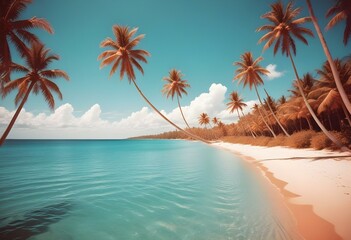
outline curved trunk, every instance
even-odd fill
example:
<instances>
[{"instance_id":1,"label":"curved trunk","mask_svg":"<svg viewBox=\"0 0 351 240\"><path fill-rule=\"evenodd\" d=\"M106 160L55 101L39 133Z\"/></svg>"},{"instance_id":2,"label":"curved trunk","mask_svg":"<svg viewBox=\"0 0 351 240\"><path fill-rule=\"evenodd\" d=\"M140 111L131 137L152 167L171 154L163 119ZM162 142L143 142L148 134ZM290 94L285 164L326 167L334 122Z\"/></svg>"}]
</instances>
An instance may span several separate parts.
<instances>
[{"instance_id":1,"label":"curved trunk","mask_svg":"<svg viewBox=\"0 0 351 240\"><path fill-rule=\"evenodd\" d=\"M36 82L32 82L27 90L27 91L19 106L16 111L9 124L3 134L0 140L0 146L4 143L14 124L20 112L28 98L29 95L35 83Z\"/></svg>"},{"instance_id":2,"label":"curved trunk","mask_svg":"<svg viewBox=\"0 0 351 240\"><path fill-rule=\"evenodd\" d=\"M180 103L178 94L177 96L178 108L179 106L179 108L183 119L188 128L190 129L190 127L184 116Z\"/></svg>"},{"instance_id":3,"label":"curved trunk","mask_svg":"<svg viewBox=\"0 0 351 240\"><path fill-rule=\"evenodd\" d=\"M318 24L318 22L314 14L312 6L310 0L306 0L311 17L313 23L322 46L326 56L331 68L335 83L336 83L337 89L342 99L342 100L346 107L349 113L351 114L351 104L341 82L340 77L335 64L332 57L328 47L326 41Z\"/></svg>"},{"instance_id":4,"label":"curved trunk","mask_svg":"<svg viewBox=\"0 0 351 240\"><path fill-rule=\"evenodd\" d=\"M253 135L254 138L258 137L258 134L253 130L252 130L250 126L248 127L250 131ZM244 118L245 116L245 115L242 109L241 108L241 113Z\"/></svg>"},{"instance_id":5,"label":"curved trunk","mask_svg":"<svg viewBox=\"0 0 351 240\"><path fill-rule=\"evenodd\" d=\"M238 119L238 123L237 121L238 127L240 125L241 128L245 136L247 133L245 127L240 124L239 124L240 118L241 120L238 109L236 109L237 111Z\"/></svg>"},{"instance_id":6,"label":"curved trunk","mask_svg":"<svg viewBox=\"0 0 351 240\"><path fill-rule=\"evenodd\" d=\"M210 142L204 139L186 131L181 128L171 121L160 112L146 97L139 88L135 81L136 80L132 80L133 83L139 93L143 98L150 106L155 112L157 112L160 116L177 129L184 133L185 134L190 137L201 141L205 143L210 144Z\"/></svg>"},{"instance_id":7,"label":"curved trunk","mask_svg":"<svg viewBox=\"0 0 351 240\"><path fill-rule=\"evenodd\" d=\"M269 102L267 100L267 104L274 118L284 133L287 137L290 137L290 135L283 126L280 122L276 115L272 109L272 107L271 107ZM268 98L269 96L266 90L264 88L264 90L266 94Z\"/></svg>"},{"instance_id":8,"label":"curved trunk","mask_svg":"<svg viewBox=\"0 0 351 240\"><path fill-rule=\"evenodd\" d=\"M261 116L266 126L269 130L273 136L275 138L276 138L276 134L274 132L268 124L265 119L259 107L258 109L259 113ZM261 105L262 107L263 105L257 89L256 84L254 84L255 90L258 97L259 101Z\"/></svg>"},{"instance_id":9,"label":"curved trunk","mask_svg":"<svg viewBox=\"0 0 351 240\"><path fill-rule=\"evenodd\" d=\"M306 97L303 91L300 81L301 81L298 75L295 64L292 57L290 53L290 51L288 51L288 54L292 63L295 75L297 79L298 87L299 90L301 95L303 98L305 104L311 115L317 124L326 136L343 151L347 151L351 152L351 150L341 144L339 140L325 128L325 127L320 121L316 115L312 108L308 102Z\"/></svg>"},{"instance_id":10,"label":"curved trunk","mask_svg":"<svg viewBox=\"0 0 351 240\"><path fill-rule=\"evenodd\" d=\"M253 138L256 138L250 127L249 128L246 124L246 127L245 126L243 122L244 128L244 129L247 128L245 129L249 129L250 132ZM239 120L241 120L241 118L238 110L237 108L237 112ZM244 117L243 111L242 114Z\"/></svg>"}]
</instances>

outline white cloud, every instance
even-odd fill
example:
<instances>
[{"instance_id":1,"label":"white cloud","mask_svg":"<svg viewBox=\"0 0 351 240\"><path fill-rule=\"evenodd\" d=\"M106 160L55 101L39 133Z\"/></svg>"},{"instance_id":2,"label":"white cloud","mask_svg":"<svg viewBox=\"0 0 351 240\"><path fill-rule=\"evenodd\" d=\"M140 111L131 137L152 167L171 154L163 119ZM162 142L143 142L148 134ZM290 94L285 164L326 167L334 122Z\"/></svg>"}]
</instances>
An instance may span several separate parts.
<instances>
[{"instance_id":1,"label":"white cloud","mask_svg":"<svg viewBox=\"0 0 351 240\"><path fill-rule=\"evenodd\" d=\"M272 79L278 78L282 76L283 76L284 72L280 72L276 70L277 66L278 65L273 64L269 64L268 66L267 64L266 71L267 69L270 73L267 76L267 78L270 80L274 80Z\"/></svg>"},{"instance_id":2,"label":"white cloud","mask_svg":"<svg viewBox=\"0 0 351 240\"><path fill-rule=\"evenodd\" d=\"M59 107L51 114L40 113L35 115L23 108L9 136L11 138L124 138L134 136L158 133L175 129L150 108L144 107L137 111L133 112L128 116L117 121L105 120L101 118L102 112L99 104L94 105L79 117L75 116L75 112L72 104L66 103ZM182 106L183 112L190 126L198 126L198 117L202 112L206 112L211 117L219 117L224 123L229 123L237 120L236 114L231 114L226 110L225 95L228 89L221 84L212 84L207 92L201 94L191 101L188 106ZM3 132L14 113L9 111L5 107L0 107L0 133ZM181 127L185 126L182 117L178 108L175 108L168 113L163 110L161 112ZM245 113L249 112L252 106L256 101L249 101L244 111Z\"/></svg>"}]
</instances>

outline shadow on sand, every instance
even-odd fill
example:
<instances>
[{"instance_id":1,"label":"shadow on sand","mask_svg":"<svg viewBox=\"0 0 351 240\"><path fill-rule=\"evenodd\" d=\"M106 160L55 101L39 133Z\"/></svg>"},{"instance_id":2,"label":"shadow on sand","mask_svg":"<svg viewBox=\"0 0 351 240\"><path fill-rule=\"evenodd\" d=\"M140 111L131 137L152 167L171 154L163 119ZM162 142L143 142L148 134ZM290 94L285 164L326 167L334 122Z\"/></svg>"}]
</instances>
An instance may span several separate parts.
<instances>
[{"instance_id":1,"label":"shadow on sand","mask_svg":"<svg viewBox=\"0 0 351 240\"><path fill-rule=\"evenodd\" d=\"M69 202L63 202L51 205L29 212L24 215L24 219L11 222L5 226L0 228L0 239L13 240L24 240L29 238L33 236L47 231L50 224L60 221L70 210L72 208L72 204Z\"/></svg>"}]
</instances>

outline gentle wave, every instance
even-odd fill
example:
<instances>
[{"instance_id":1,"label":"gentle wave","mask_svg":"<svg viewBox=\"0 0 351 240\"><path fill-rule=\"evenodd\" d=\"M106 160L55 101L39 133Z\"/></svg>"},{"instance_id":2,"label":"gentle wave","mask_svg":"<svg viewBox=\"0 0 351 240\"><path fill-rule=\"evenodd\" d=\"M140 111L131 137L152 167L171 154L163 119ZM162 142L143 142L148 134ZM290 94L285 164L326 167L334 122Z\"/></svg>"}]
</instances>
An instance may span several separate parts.
<instances>
[{"instance_id":1,"label":"gentle wave","mask_svg":"<svg viewBox=\"0 0 351 240\"><path fill-rule=\"evenodd\" d=\"M0 152L0 239L127 239L298 239L296 233L291 232L287 224L272 214L272 207L257 181L257 177L232 155L196 142L169 141L10 141Z\"/></svg>"}]
</instances>

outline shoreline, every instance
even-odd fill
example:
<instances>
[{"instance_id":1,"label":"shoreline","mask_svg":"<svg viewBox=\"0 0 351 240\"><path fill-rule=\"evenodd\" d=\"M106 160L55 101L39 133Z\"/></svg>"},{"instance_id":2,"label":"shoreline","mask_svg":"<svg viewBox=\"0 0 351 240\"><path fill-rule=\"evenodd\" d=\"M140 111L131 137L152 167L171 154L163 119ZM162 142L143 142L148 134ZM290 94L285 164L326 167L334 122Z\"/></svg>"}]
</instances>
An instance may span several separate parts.
<instances>
[{"instance_id":1,"label":"shoreline","mask_svg":"<svg viewBox=\"0 0 351 240\"><path fill-rule=\"evenodd\" d=\"M284 147L264 147L222 142L216 142L211 145L227 150L257 167L279 193L282 197L296 222L296 226L300 234L307 240L314 239L322 240L325 239L351 239L351 230L349 226L351 219L351 156L347 153L335 152L324 150L300 149L296 149Z\"/></svg>"}]
</instances>

